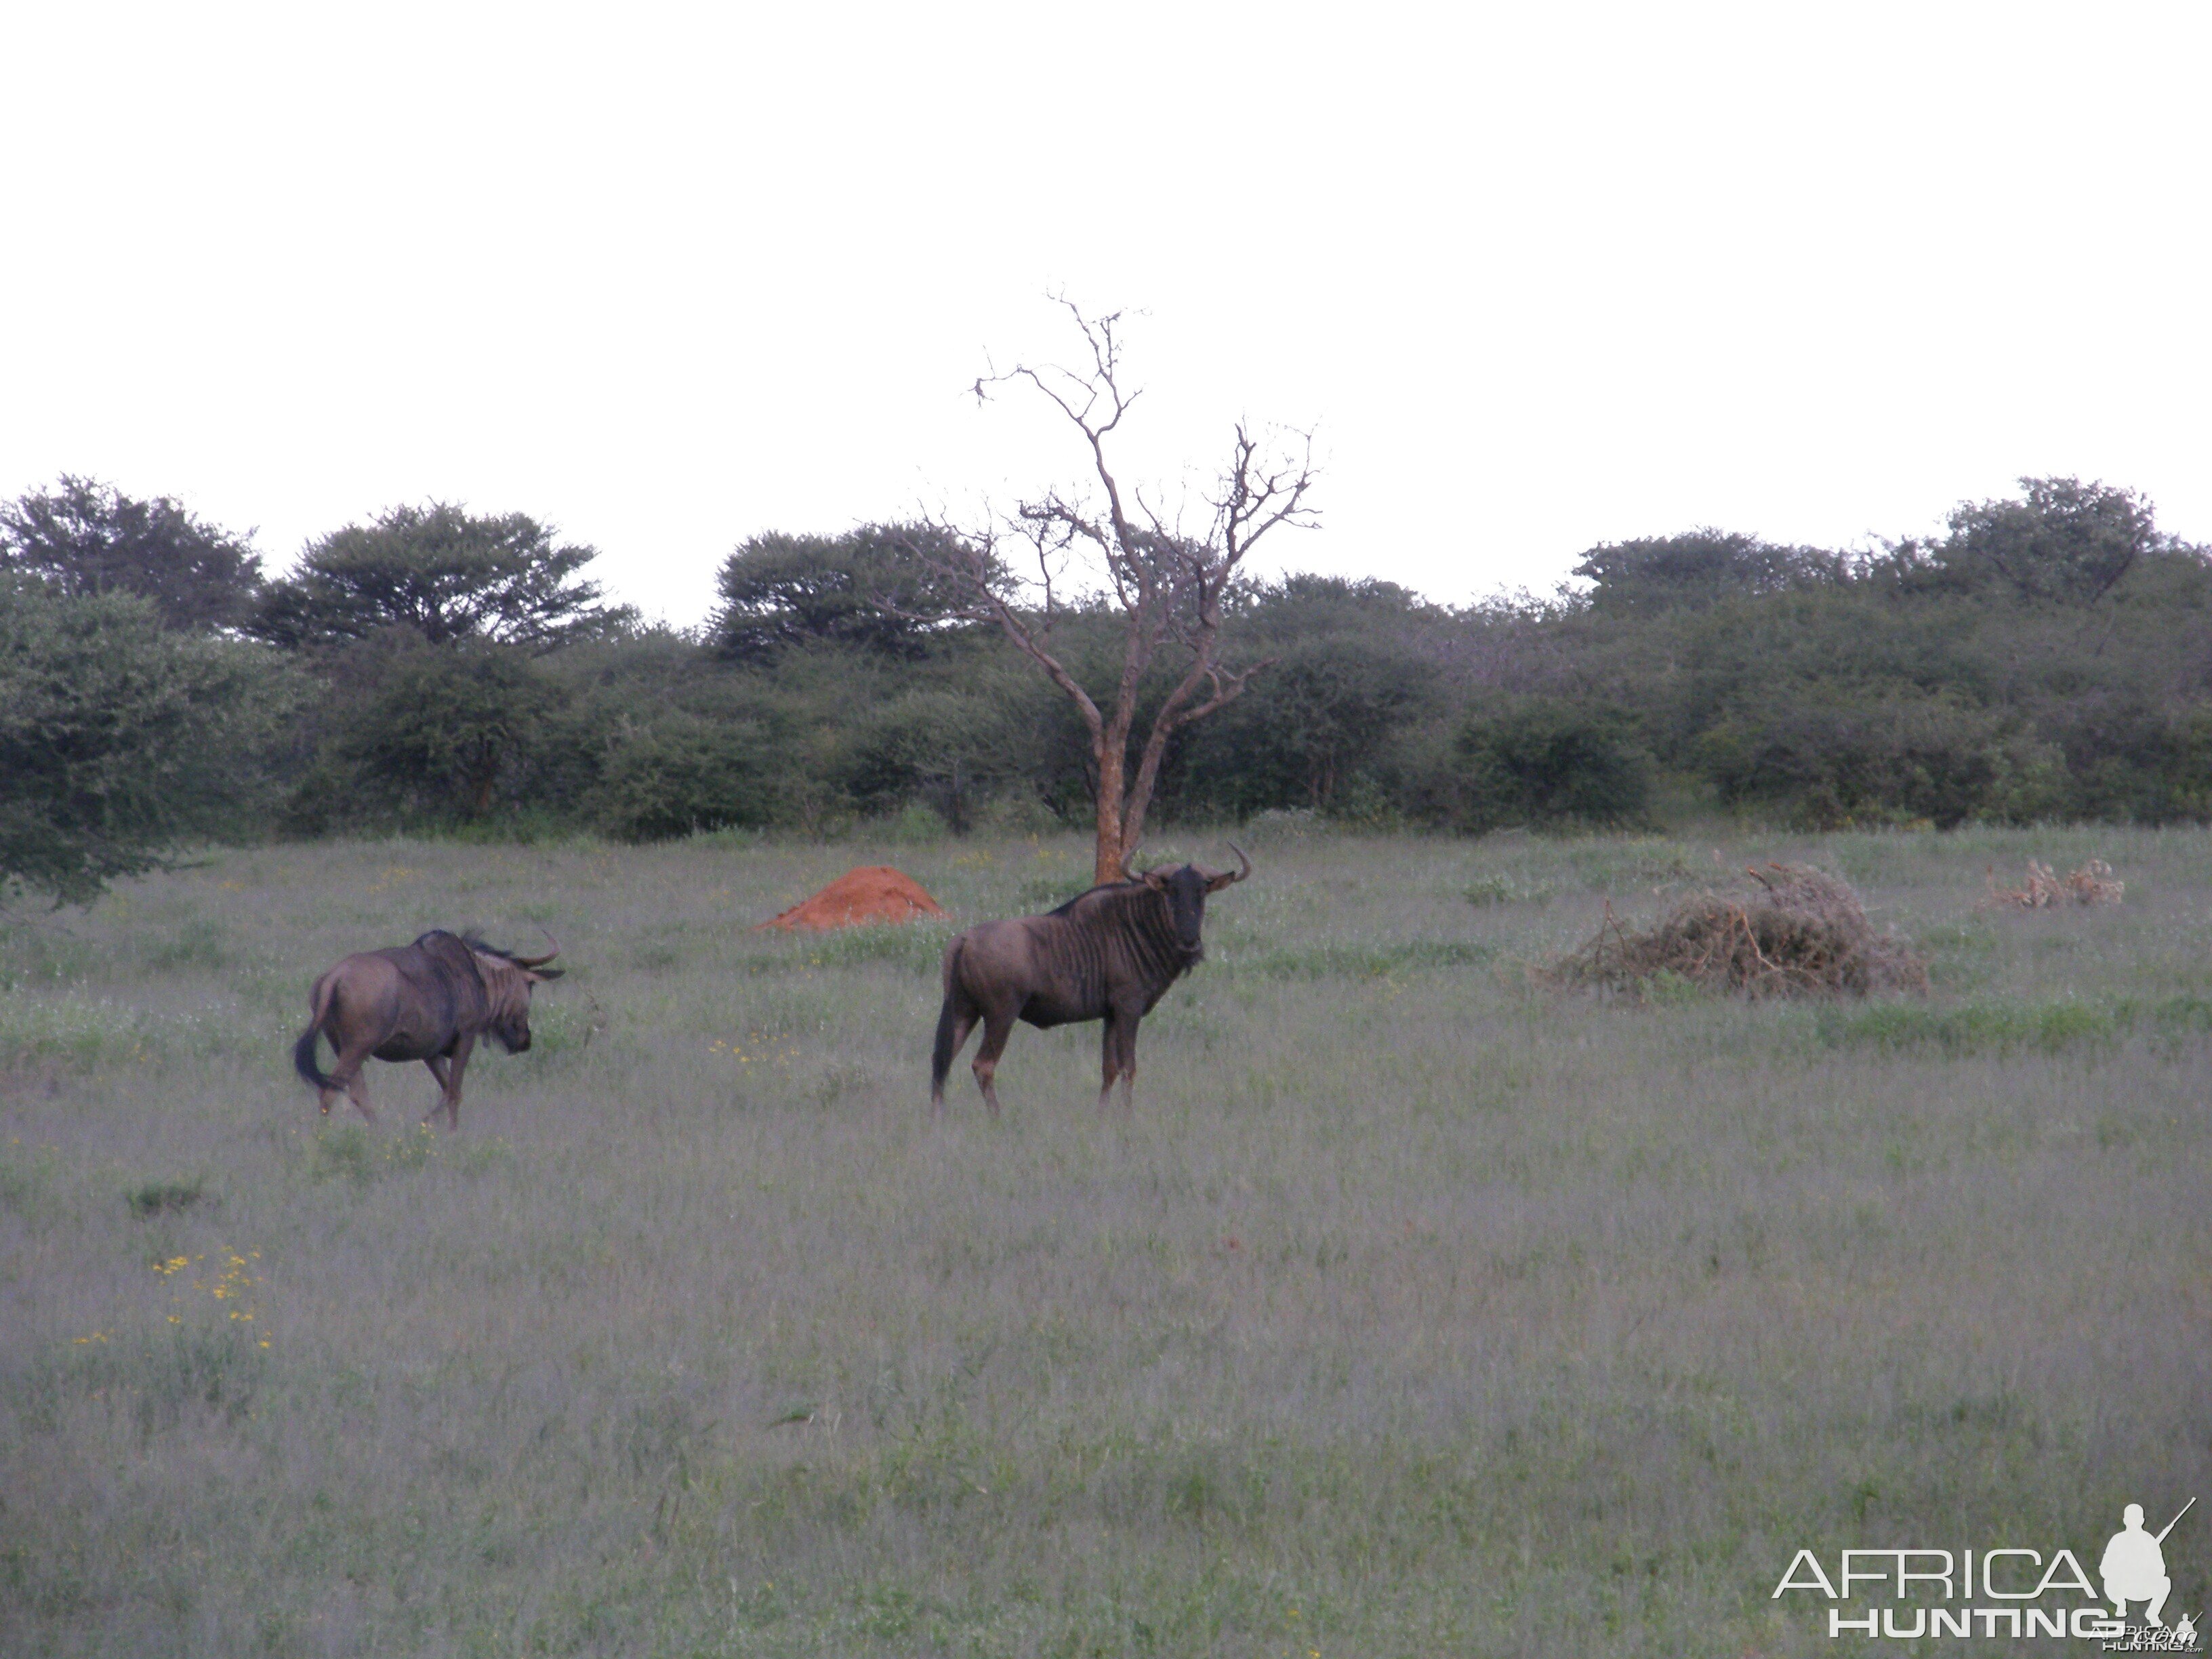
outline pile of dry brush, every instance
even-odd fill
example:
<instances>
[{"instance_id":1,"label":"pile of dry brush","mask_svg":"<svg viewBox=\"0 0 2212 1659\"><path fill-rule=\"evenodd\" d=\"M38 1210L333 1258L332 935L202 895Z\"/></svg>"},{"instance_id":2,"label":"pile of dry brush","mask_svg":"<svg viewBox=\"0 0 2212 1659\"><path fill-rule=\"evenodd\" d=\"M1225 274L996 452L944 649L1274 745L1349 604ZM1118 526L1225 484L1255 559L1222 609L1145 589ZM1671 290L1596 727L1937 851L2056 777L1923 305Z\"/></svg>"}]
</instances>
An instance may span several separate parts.
<instances>
[{"instance_id":1,"label":"pile of dry brush","mask_svg":"<svg viewBox=\"0 0 2212 1659\"><path fill-rule=\"evenodd\" d=\"M1740 892L1706 892L1686 899L1648 931L1630 932L1607 908L1605 923L1590 942L1549 971L1553 983L1632 990L1666 973L1702 987L1759 997L1928 990L1928 963L1908 942L1874 928L1855 890L1839 878L1807 866L1772 863L1745 872L1751 882Z\"/></svg>"},{"instance_id":2,"label":"pile of dry brush","mask_svg":"<svg viewBox=\"0 0 2212 1659\"><path fill-rule=\"evenodd\" d=\"M2112 868L2105 860L2093 858L2062 878L2057 876L2051 866L2030 859L2026 885L2017 889L2000 887L1992 868L1987 872L1990 892L1986 902L1997 907L2038 909L2051 908L2069 902L2082 905L2119 903L2124 896L2124 883L2114 878Z\"/></svg>"}]
</instances>

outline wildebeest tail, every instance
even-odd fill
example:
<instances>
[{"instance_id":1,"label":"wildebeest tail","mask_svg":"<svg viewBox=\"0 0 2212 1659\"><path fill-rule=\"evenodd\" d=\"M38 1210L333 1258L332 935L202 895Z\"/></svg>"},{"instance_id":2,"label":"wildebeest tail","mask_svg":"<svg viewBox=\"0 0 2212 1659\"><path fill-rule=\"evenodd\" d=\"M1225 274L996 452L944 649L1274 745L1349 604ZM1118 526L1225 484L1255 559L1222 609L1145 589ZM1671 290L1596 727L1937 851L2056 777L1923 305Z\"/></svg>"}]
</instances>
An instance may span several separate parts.
<instances>
[{"instance_id":1,"label":"wildebeest tail","mask_svg":"<svg viewBox=\"0 0 2212 1659\"><path fill-rule=\"evenodd\" d=\"M962 942L957 939L947 949L943 965L944 998L934 1042L932 1068L932 1095L941 1095L955 1055L957 1030L956 973Z\"/></svg>"},{"instance_id":2,"label":"wildebeest tail","mask_svg":"<svg viewBox=\"0 0 2212 1659\"><path fill-rule=\"evenodd\" d=\"M304 1080L321 1090L333 1090L338 1085L319 1068L317 1051L318 1040L328 1018L333 988L329 975L316 983L311 994L311 1022L296 1043L294 1051L295 1067Z\"/></svg>"}]
</instances>

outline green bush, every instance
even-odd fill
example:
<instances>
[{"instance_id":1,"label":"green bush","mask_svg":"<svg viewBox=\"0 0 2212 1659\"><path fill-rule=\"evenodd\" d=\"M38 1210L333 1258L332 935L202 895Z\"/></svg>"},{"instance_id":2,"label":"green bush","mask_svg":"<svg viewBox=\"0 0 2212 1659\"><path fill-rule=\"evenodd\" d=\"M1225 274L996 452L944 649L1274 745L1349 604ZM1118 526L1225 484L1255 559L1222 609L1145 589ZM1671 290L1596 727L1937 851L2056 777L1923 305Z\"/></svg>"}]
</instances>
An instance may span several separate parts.
<instances>
[{"instance_id":1,"label":"green bush","mask_svg":"<svg viewBox=\"0 0 2212 1659\"><path fill-rule=\"evenodd\" d=\"M1869 695L1845 685L1816 684L1745 706L1700 735L1693 750L1701 769L1729 806L1764 810L1808 828L1836 829L1926 821L1945 830L1974 820L2027 821L2049 814L2063 804L2064 787L2057 757L2022 733L2016 716L1967 705L1948 693L1921 694L1904 688Z\"/></svg>"},{"instance_id":2,"label":"green bush","mask_svg":"<svg viewBox=\"0 0 2212 1659\"><path fill-rule=\"evenodd\" d=\"M254 838L266 824L276 797L276 775L285 727L305 693L301 678L270 651L233 640L168 631L151 602L130 593L64 593L33 580L0 575L0 885L25 884L67 901L88 902L113 878L157 867L181 842L201 837Z\"/></svg>"},{"instance_id":3,"label":"green bush","mask_svg":"<svg viewBox=\"0 0 2212 1659\"><path fill-rule=\"evenodd\" d=\"M1389 828L1400 820L1403 807L1395 744L1440 701L1437 665L1420 651L1422 630L1433 627L1443 614L1393 583L1294 574L1251 593L1237 621L1244 656L1267 659L1238 696L1188 730L1178 742L1168 769L1164 799L1187 817L1248 818L1261 811L1304 808L1364 828Z\"/></svg>"},{"instance_id":4,"label":"green bush","mask_svg":"<svg viewBox=\"0 0 2212 1659\"><path fill-rule=\"evenodd\" d=\"M703 830L762 827L772 819L771 802L764 782L772 758L766 735L755 721L711 721L678 711L617 742L603 763L592 801L592 816L612 833L629 840L665 839Z\"/></svg>"},{"instance_id":5,"label":"green bush","mask_svg":"<svg viewBox=\"0 0 2212 1659\"><path fill-rule=\"evenodd\" d=\"M346 793L418 821L483 819L496 805L520 804L515 781L546 734L548 717L565 702L561 687L527 653L513 647L470 640L434 647L404 633L383 635L357 653L331 709L325 763L335 770Z\"/></svg>"},{"instance_id":6,"label":"green bush","mask_svg":"<svg viewBox=\"0 0 2212 1659\"><path fill-rule=\"evenodd\" d=\"M1056 833L1068 826L1046 805L1032 794L1015 787L995 794L982 803L976 811L977 826L996 834L1032 836Z\"/></svg>"},{"instance_id":7,"label":"green bush","mask_svg":"<svg viewBox=\"0 0 2212 1659\"><path fill-rule=\"evenodd\" d=\"M2163 707L2145 699L2081 697L2049 720L2055 741L2065 755L2068 794L2064 815L2156 823L2212 820L2212 707Z\"/></svg>"},{"instance_id":8,"label":"green bush","mask_svg":"<svg viewBox=\"0 0 2212 1659\"><path fill-rule=\"evenodd\" d=\"M154 503L70 480L0 514L0 560L15 572L0 605L0 879L81 898L193 838L258 834L282 794L299 832L391 828L507 840L596 830L636 841L730 829L835 835L872 822L910 836L976 828L1035 834L1090 821L1097 763L1078 706L992 628L965 620L931 569L929 527L875 526L831 538L760 536L727 561L718 617L699 631L641 627L583 576L593 554L522 515L480 519L450 506L400 508L316 542L300 571L262 588L246 545ZM1590 549L1574 590L1448 609L1385 581L1304 575L1231 584L1209 711L1168 742L1147 821L1160 830L1235 819L1288 835L1324 829L1630 827L1724 808L1805 828L2094 818L2169 823L2212 817L2212 556L2157 531L2147 501L2076 479L2024 479L2021 499L1961 506L1946 540L1842 554L1712 530ZM1095 593L1054 609L1049 648L1073 682L1106 699L1128 667L1113 602ZM1164 647L1134 682L1141 730L1189 667ZM292 648L289 658L212 632L242 615L234 587L262 595L247 629ZM168 608L170 630L150 611L111 586L138 587Z\"/></svg>"},{"instance_id":9,"label":"green bush","mask_svg":"<svg viewBox=\"0 0 2212 1659\"><path fill-rule=\"evenodd\" d=\"M1649 817L1653 767L1628 718L1617 709L1580 706L1560 699L1531 697L1498 704L1468 718L1458 731L1451 749L1453 795L1449 815L1461 827L1476 831L1514 825L1619 827L1642 824Z\"/></svg>"},{"instance_id":10,"label":"green bush","mask_svg":"<svg viewBox=\"0 0 2212 1659\"><path fill-rule=\"evenodd\" d=\"M905 807L885 825L885 833L893 842L906 845L926 845L943 840L948 833L948 827L943 817L933 808L916 801Z\"/></svg>"}]
</instances>

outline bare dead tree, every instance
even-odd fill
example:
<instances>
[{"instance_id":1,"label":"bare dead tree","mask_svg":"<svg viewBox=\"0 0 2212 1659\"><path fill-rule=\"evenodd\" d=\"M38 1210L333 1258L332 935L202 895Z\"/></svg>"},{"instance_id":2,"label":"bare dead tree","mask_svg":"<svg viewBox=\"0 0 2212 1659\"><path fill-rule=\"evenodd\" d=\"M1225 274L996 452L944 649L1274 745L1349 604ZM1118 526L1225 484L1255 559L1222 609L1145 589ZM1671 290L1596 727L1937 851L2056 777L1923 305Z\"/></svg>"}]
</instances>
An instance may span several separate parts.
<instances>
[{"instance_id":1,"label":"bare dead tree","mask_svg":"<svg viewBox=\"0 0 2212 1659\"><path fill-rule=\"evenodd\" d=\"M1119 313L1092 318L1063 300L1089 351L1087 368L1020 365L979 379L973 391L984 402L1000 386L1022 382L1048 400L1081 437L1096 491L1048 492L977 531L908 541L907 555L960 595L954 617L994 624L1075 703L1091 738L1097 780L1095 881L1119 881L1139 843L1170 738L1239 696L1271 659L1232 670L1221 659L1224 595L1255 543L1279 526L1311 527L1318 518L1306 501L1316 478L1310 434L1291 432L1288 446L1267 445L1238 422L1227 459L1205 501L1210 517L1203 534L1193 535L1120 479L1109 450L1140 391L1124 387ZM1072 574L1083 568L1098 577L1123 623L1119 674L1103 708L1066 665L1054 643ZM1143 680L1165 653L1182 670L1179 678L1157 708L1129 765Z\"/></svg>"}]
</instances>

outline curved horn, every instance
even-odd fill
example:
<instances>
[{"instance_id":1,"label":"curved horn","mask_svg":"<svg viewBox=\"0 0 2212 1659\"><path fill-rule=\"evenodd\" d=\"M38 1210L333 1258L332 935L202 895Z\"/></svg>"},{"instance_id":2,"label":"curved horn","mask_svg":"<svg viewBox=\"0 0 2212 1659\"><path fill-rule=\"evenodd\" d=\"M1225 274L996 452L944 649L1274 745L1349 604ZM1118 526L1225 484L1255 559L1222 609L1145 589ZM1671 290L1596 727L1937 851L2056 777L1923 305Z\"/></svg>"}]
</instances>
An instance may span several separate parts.
<instances>
[{"instance_id":1,"label":"curved horn","mask_svg":"<svg viewBox=\"0 0 2212 1659\"><path fill-rule=\"evenodd\" d=\"M1230 848L1238 858L1240 867L1236 873L1204 872L1208 892L1216 891L1249 877L1252 867L1248 857L1234 842L1229 842Z\"/></svg>"},{"instance_id":2,"label":"curved horn","mask_svg":"<svg viewBox=\"0 0 2212 1659\"><path fill-rule=\"evenodd\" d=\"M552 948L545 954L533 957L526 957L516 954L510 958L517 966L526 969L537 969L551 961L559 955L561 948L556 939L545 928L541 926L540 929Z\"/></svg>"},{"instance_id":3,"label":"curved horn","mask_svg":"<svg viewBox=\"0 0 2212 1659\"><path fill-rule=\"evenodd\" d=\"M1138 842L1131 845L1121 856L1120 866L1123 878L1128 880L1141 879L1141 872L1133 870L1131 866L1143 844L1140 837Z\"/></svg>"}]
</instances>

